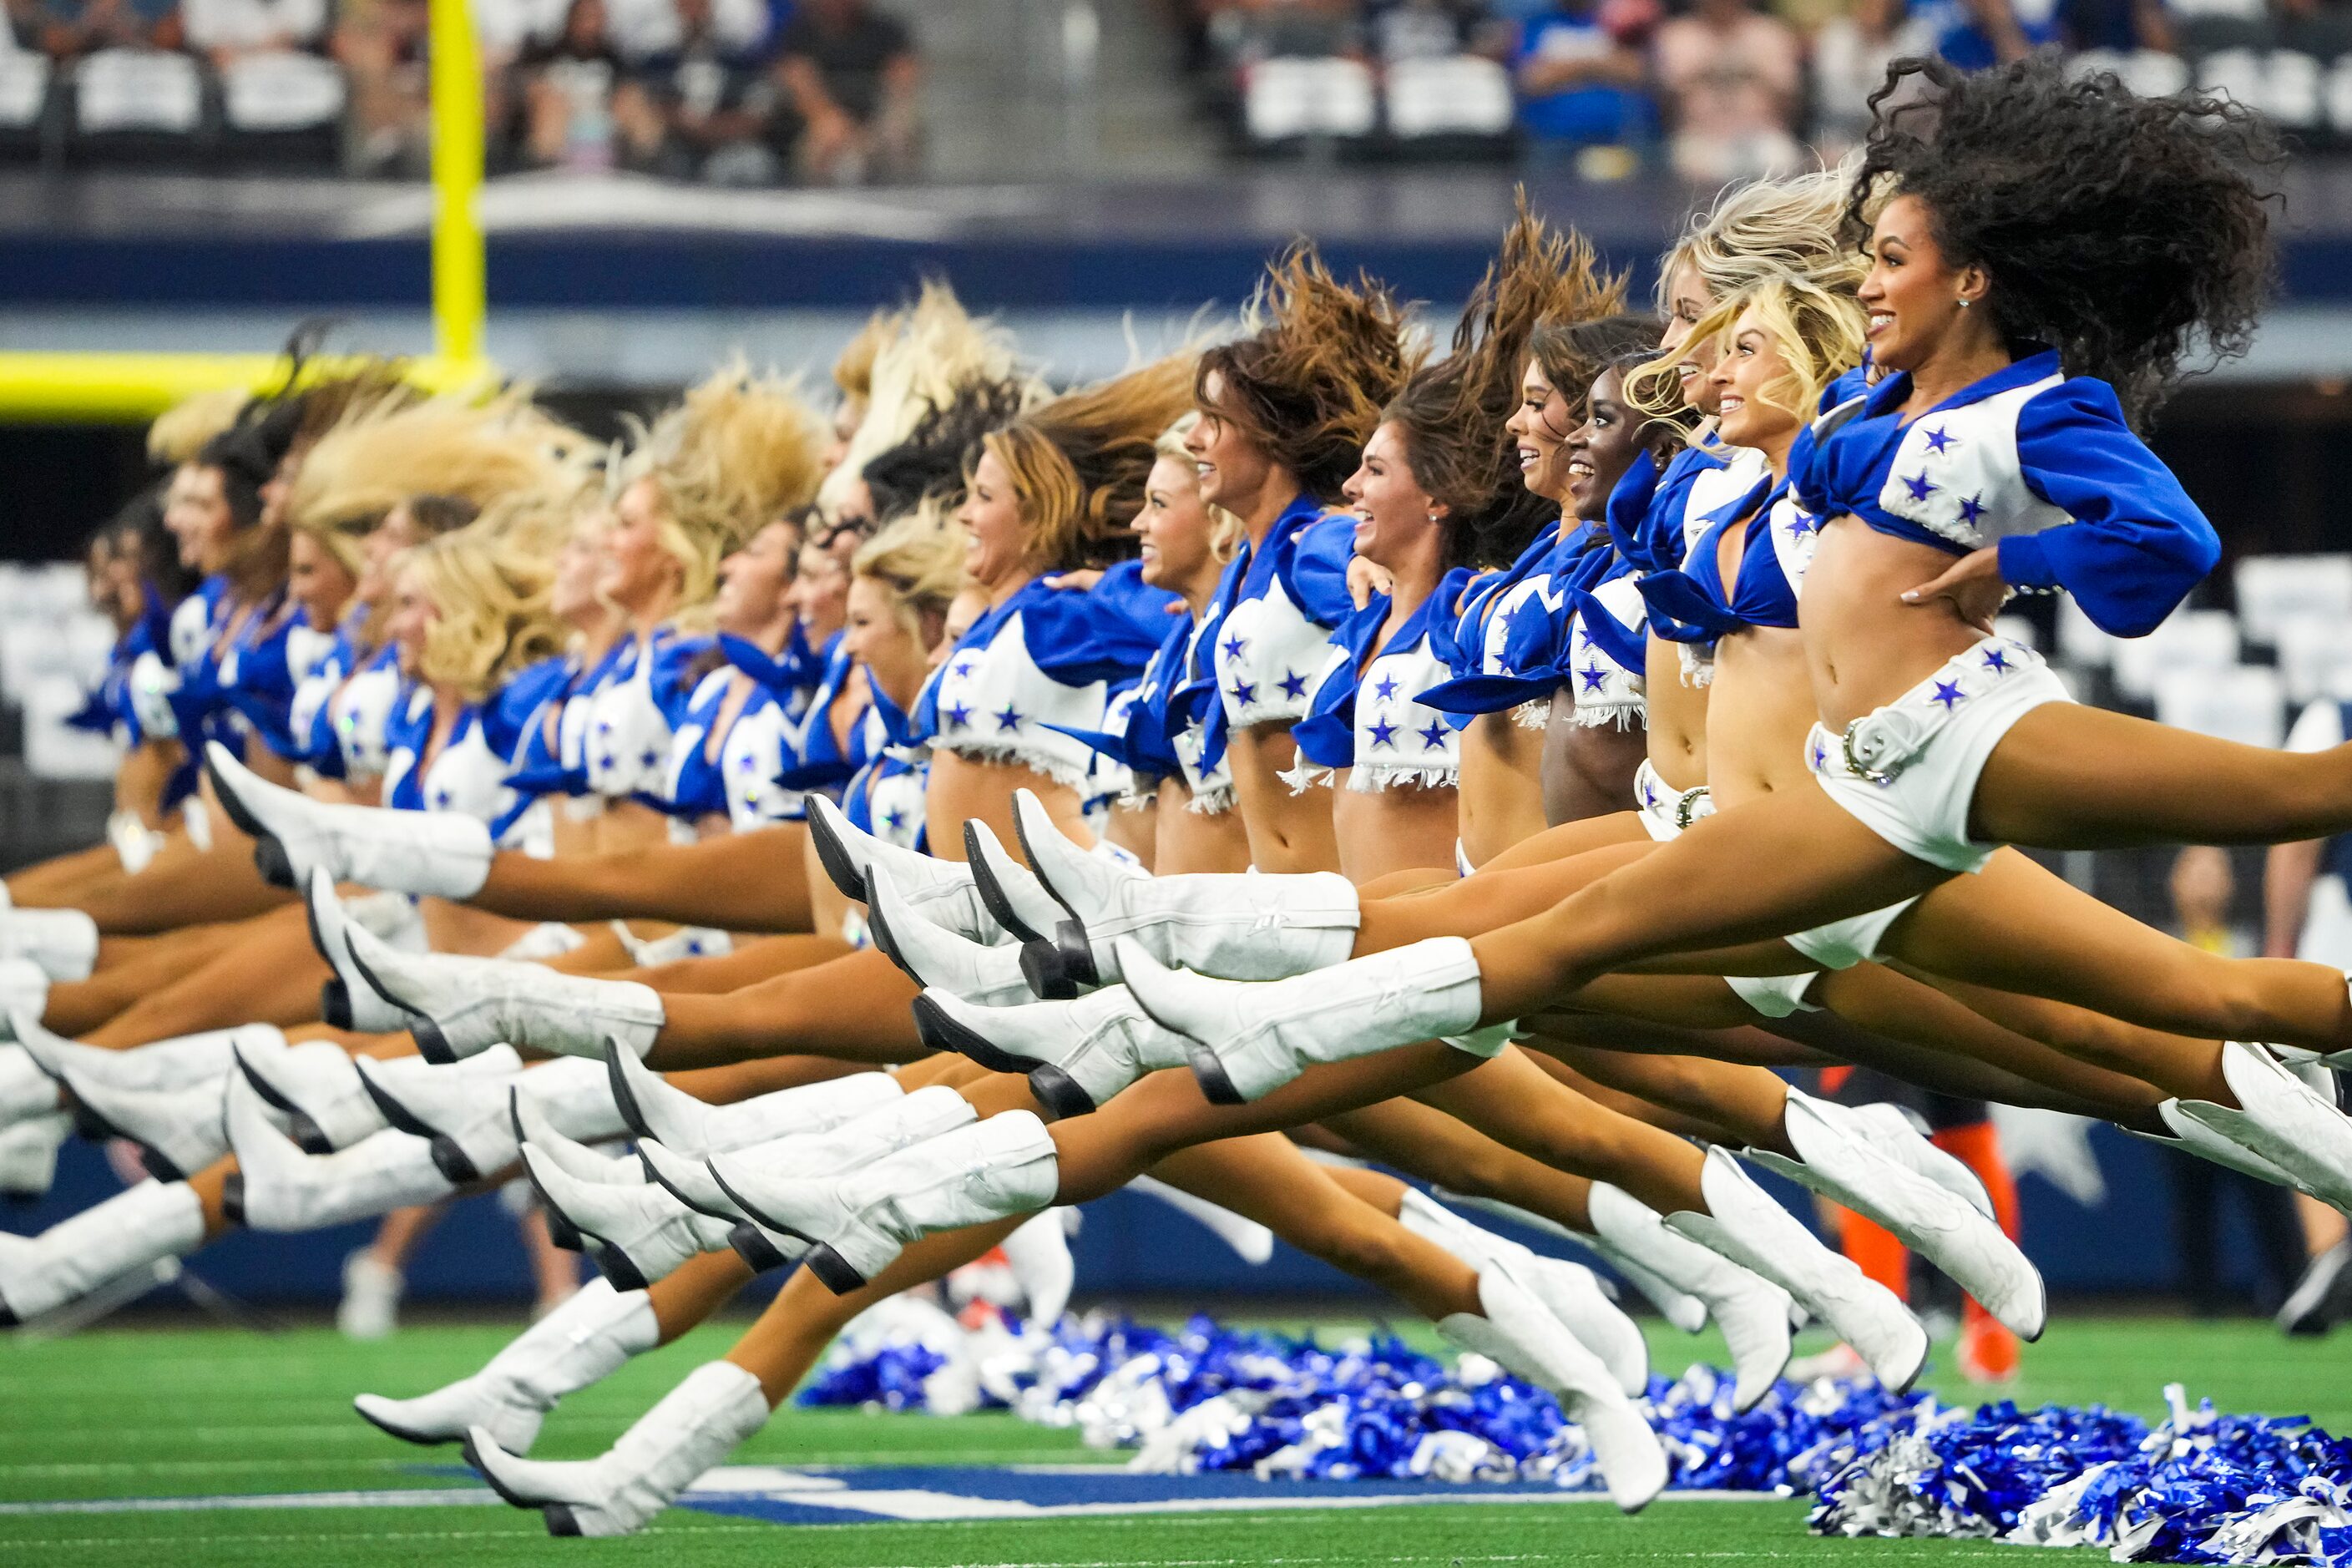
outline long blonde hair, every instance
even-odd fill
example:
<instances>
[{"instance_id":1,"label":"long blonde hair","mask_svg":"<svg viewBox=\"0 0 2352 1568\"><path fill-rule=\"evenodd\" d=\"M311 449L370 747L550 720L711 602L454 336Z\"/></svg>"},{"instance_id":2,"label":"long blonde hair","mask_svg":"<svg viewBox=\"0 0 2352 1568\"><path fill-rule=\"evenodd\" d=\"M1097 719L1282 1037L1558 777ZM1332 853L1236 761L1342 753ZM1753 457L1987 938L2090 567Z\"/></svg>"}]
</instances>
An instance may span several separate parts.
<instances>
[{"instance_id":1,"label":"long blonde hair","mask_svg":"<svg viewBox=\"0 0 2352 1568\"><path fill-rule=\"evenodd\" d=\"M852 560L852 575L876 583L883 591L901 628L920 639L922 616L928 613L944 614L961 585L965 542L935 498L926 498L912 510L893 521L858 548Z\"/></svg>"},{"instance_id":2,"label":"long blonde hair","mask_svg":"<svg viewBox=\"0 0 2352 1568\"><path fill-rule=\"evenodd\" d=\"M982 437L982 448L1005 465L1028 530L1029 557L1048 571L1105 563L1132 551L1133 540L1125 526L1140 502L1160 436L1192 403L1195 356L1182 353L1103 383L1066 394Z\"/></svg>"},{"instance_id":3,"label":"long blonde hair","mask_svg":"<svg viewBox=\"0 0 2352 1568\"><path fill-rule=\"evenodd\" d=\"M869 461L908 438L927 415L952 405L961 389L975 384L1013 381L1018 369L1010 334L990 320L971 318L944 281L926 281L917 300L898 321L897 333L878 347L871 367L867 407L841 462L818 490L818 503L830 513L840 506Z\"/></svg>"},{"instance_id":4,"label":"long blonde hair","mask_svg":"<svg viewBox=\"0 0 2352 1568\"><path fill-rule=\"evenodd\" d=\"M149 426L145 445L150 460L159 466L176 466L193 460L209 441L234 426L248 402L248 395L242 390L226 389L193 394L157 416Z\"/></svg>"},{"instance_id":5,"label":"long blonde hair","mask_svg":"<svg viewBox=\"0 0 2352 1568\"><path fill-rule=\"evenodd\" d=\"M1181 464L1198 479L1200 465L1186 445L1186 439L1200 422L1201 415L1196 407L1184 413L1154 441L1154 458ZM1245 535L1245 526L1237 515L1217 504L1202 501L1211 525L1211 553L1219 563L1231 562Z\"/></svg>"},{"instance_id":6,"label":"long blonde hair","mask_svg":"<svg viewBox=\"0 0 2352 1568\"><path fill-rule=\"evenodd\" d=\"M561 650L565 633L548 613L552 561L497 519L486 519L414 547L401 555L399 571L415 574L437 613L423 639L416 674L426 683L453 689L468 700L480 700L515 671Z\"/></svg>"},{"instance_id":7,"label":"long blonde hair","mask_svg":"<svg viewBox=\"0 0 2352 1568\"><path fill-rule=\"evenodd\" d=\"M635 447L619 466L615 493L640 479L650 479L660 500L663 543L682 568L681 605L697 608L711 598L720 561L771 522L805 505L816 490L824 437L824 425L793 380L771 373L755 375L738 359L688 391L679 405L646 429Z\"/></svg>"}]
</instances>

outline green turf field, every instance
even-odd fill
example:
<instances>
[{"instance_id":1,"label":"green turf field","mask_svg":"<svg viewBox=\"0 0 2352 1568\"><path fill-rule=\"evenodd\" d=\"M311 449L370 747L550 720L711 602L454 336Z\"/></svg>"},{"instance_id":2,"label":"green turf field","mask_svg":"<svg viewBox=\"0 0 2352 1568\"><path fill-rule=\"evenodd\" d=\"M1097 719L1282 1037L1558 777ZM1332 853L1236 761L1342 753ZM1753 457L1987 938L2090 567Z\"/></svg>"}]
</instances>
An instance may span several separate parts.
<instances>
[{"instance_id":1,"label":"green turf field","mask_svg":"<svg viewBox=\"0 0 2352 1568\"><path fill-rule=\"evenodd\" d=\"M2014 1557L2021 1549L1975 1543L1811 1541L1801 1530L1802 1503L1675 1500L1670 1494L1635 1521L1588 1504L1423 1506L1356 1511L1236 1512L1008 1522L895 1522L791 1527L673 1510L645 1538L618 1542L551 1541L536 1516L497 1506L181 1509L99 1513L0 1513L0 1562L211 1565L608 1563L859 1568L893 1564L1056 1564L1070 1568L1277 1563L1343 1568L1376 1564L1741 1559L1872 1564ZM418 1469L457 1455L398 1445L349 1413L353 1391L413 1394L471 1371L512 1332L511 1326L415 1328L382 1345L352 1346L323 1330L265 1336L206 1329L96 1332L68 1342L0 1343L0 1503L442 1488L466 1484ZM2336 1432L2352 1431L2352 1337L2287 1342L2261 1323L2094 1319L2061 1314L2011 1394L2022 1403L2097 1401L2153 1414L2168 1377L2237 1411L2309 1415ZM737 1464L989 1465L1086 1460L1076 1436L991 1414L952 1419L787 1409L734 1460ZM593 1455L693 1365L723 1352L736 1330L719 1326L640 1362L560 1408L534 1452L546 1458ZM1661 1330L1654 1339L1661 1370L1721 1349ZM1949 1398L1968 1393L1929 1378Z\"/></svg>"}]
</instances>

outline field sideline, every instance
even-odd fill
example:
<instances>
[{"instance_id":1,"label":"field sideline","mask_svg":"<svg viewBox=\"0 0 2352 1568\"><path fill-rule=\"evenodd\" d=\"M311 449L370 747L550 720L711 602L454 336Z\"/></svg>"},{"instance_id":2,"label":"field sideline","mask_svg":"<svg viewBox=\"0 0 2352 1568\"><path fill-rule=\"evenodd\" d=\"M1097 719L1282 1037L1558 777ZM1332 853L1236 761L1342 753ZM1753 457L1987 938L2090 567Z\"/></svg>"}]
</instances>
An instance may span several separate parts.
<instances>
[{"instance_id":1,"label":"field sideline","mask_svg":"<svg viewBox=\"0 0 2352 1568\"><path fill-rule=\"evenodd\" d=\"M135 1329L0 1348L0 1561L211 1565L608 1563L825 1568L1016 1563L1073 1568L1277 1563L1316 1568L1381 1564L1752 1560L1927 1563L2014 1556L2021 1550L1981 1543L1814 1541L1802 1532L1802 1502L1664 1500L1637 1521L1586 1502L1433 1504L1347 1509L1262 1507L1243 1497L1222 1511L789 1525L680 1507L637 1541L587 1542L546 1538L537 1516L477 1501L425 1506L236 1505L238 1499L326 1492L384 1494L469 1488L454 1449L413 1449L382 1436L349 1412L352 1393L415 1394L471 1371L513 1331L511 1326L428 1326L375 1346L352 1345L320 1329L266 1336L209 1329ZM2168 1379L2234 1411L2307 1415L2336 1433L2352 1431L2352 1337L2288 1342L2263 1324L2061 1315L2010 1393L2021 1403L2095 1401L2154 1415ZM967 1474L1020 1466L1117 1465L1121 1456L1087 1454L1072 1433L1035 1428L1000 1414L943 1419L787 1408L732 1461L756 1466L960 1467ZM719 1324L650 1357L561 1406L536 1448L541 1458L594 1454L693 1365L724 1352L737 1329ZM1672 1370L1720 1346L1656 1330L1657 1365ZM1927 1380L1949 1399L1971 1397L1963 1384ZM107 1511L26 1508L79 1500Z\"/></svg>"}]
</instances>

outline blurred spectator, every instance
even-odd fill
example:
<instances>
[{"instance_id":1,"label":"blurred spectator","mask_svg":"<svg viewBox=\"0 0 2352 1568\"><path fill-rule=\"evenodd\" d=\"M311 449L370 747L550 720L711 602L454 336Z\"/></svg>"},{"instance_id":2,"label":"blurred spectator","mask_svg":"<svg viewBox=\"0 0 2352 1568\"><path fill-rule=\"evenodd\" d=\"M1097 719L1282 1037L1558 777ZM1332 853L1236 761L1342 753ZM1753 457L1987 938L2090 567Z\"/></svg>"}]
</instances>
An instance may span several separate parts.
<instances>
[{"instance_id":1,"label":"blurred spectator","mask_svg":"<svg viewBox=\"0 0 2352 1568\"><path fill-rule=\"evenodd\" d=\"M527 44L515 62L514 76L520 121L516 138L523 162L530 165L593 172L651 162L660 149L660 118L639 86L625 79L623 59L609 35L606 0L572 0L560 30L553 37Z\"/></svg>"},{"instance_id":2,"label":"blurred spectator","mask_svg":"<svg viewBox=\"0 0 2352 1568\"><path fill-rule=\"evenodd\" d=\"M732 57L754 53L766 43L771 20L765 0L713 0L696 8L696 16L689 21L687 7L670 0L609 0L608 35L622 56L634 66L687 52L692 34Z\"/></svg>"},{"instance_id":3,"label":"blurred spectator","mask_svg":"<svg viewBox=\"0 0 2352 1568\"><path fill-rule=\"evenodd\" d=\"M1887 68L1895 58L1934 53L1935 35L1923 18L1907 13L1903 0L1856 0L1849 10L1824 22L1814 37L1812 68L1815 101L1815 142L1825 157L1833 160L1863 142L1871 125L1868 98L1884 84Z\"/></svg>"},{"instance_id":4,"label":"blurred spectator","mask_svg":"<svg viewBox=\"0 0 2352 1568\"><path fill-rule=\"evenodd\" d=\"M1482 35L1483 6L1462 0L1391 0L1373 6L1370 18L1371 51L1381 63L1420 58L1444 58L1475 49L1490 41Z\"/></svg>"},{"instance_id":5,"label":"blurred spectator","mask_svg":"<svg viewBox=\"0 0 2352 1568\"><path fill-rule=\"evenodd\" d=\"M2177 1153L2169 1160L2185 1294L2197 1316L2214 1316L2225 1310L2227 1297L2221 1288L2221 1210L2226 1198L2234 1197L2248 1217L2255 1254L2257 1306L2266 1313L2276 1310L2306 1266L2305 1244L2290 1192L2198 1158ZM2213 847L2190 847L2178 853L2169 881L2179 935L2194 947L2228 956L2243 956L2253 944L2231 919L2236 886L2228 853Z\"/></svg>"},{"instance_id":6,"label":"blurred spectator","mask_svg":"<svg viewBox=\"0 0 2352 1568\"><path fill-rule=\"evenodd\" d=\"M1239 0L1217 10L1212 23L1212 37L1229 65L1243 70L1264 59L1291 58L1316 58L1341 56L1361 58L1366 52L1366 29L1352 0Z\"/></svg>"},{"instance_id":7,"label":"blurred spectator","mask_svg":"<svg viewBox=\"0 0 2352 1568\"><path fill-rule=\"evenodd\" d=\"M644 100L660 119L656 173L738 185L772 183L782 171L782 162L772 142L781 101L779 87L755 49L730 43L719 28L712 0L675 0L679 34L673 49L657 55L632 72Z\"/></svg>"},{"instance_id":8,"label":"blurred spectator","mask_svg":"<svg viewBox=\"0 0 2352 1568\"><path fill-rule=\"evenodd\" d=\"M225 68L240 58L260 54L309 51L324 43L329 23L327 0L183 0L185 47L209 58L217 68Z\"/></svg>"},{"instance_id":9,"label":"blurred spectator","mask_svg":"<svg viewBox=\"0 0 2352 1568\"><path fill-rule=\"evenodd\" d=\"M1511 63L1521 100L1521 121L1532 138L1557 147L1634 146L1654 139L1656 120L1643 88L1647 73L1641 47L1656 18L1656 7L1646 0L1556 0L1521 24Z\"/></svg>"},{"instance_id":10,"label":"blurred spectator","mask_svg":"<svg viewBox=\"0 0 2352 1568\"><path fill-rule=\"evenodd\" d=\"M110 47L176 49L182 43L183 28L176 0L44 0L28 13L41 49L60 61Z\"/></svg>"},{"instance_id":11,"label":"blurred spectator","mask_svg":"<svg viewBox=\"0 0 2352 1568\"><path fill-rule=\"evenodd\" d=\"M1803 55L1799 38L1785 22L1755 10L1749 0L1698 0L1689 14L1670 18L1659 26L1654 48L1660 89L1671 132L1672 166L1685 179L1705 184L1782 174L1800 167L1806 156L1795 136Z\"/></svg>"},{"instance_id":12,"label":"blurred spectator","mask_svg":"<svg viewBox=\"0 0 2352 1568\"><path fill-rule=\"evenodd\" d=\"M428 113L425 60L426 0L346 0L331 50L344 70L350 87L351 110L350 165L355 173L369 176L421 175L425 170ZM503 110L487 122L494 126L504 121Z\"/></svg>"},{"instance_id":13,"label":"blurred spectator","mask_svg":"<svg viewBox=\"0 0 2352 1568\"><path fill-rule=\"evenodd\" d=\"M805 0L778 39L778 77L802 125L795 157L805 177L839 184L903 175L914 166L919 132L916 100L920 70L910 34L903 23L875 9L866 0Z\"/></svg>"}]
</instances>

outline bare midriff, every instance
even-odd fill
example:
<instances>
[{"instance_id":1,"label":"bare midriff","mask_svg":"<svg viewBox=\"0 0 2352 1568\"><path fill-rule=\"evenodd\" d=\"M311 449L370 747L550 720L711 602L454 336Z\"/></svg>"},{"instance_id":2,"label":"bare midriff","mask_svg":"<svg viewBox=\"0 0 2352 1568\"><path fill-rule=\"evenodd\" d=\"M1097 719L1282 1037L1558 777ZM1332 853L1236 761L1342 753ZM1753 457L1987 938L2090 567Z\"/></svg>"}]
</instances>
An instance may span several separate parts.
<instances>
[{"instance_id":1,"label":"bare midriff","mask_svg":"<svg viewBox=\"0 0 2352 1568\"><path fill-rule=\"evenodd\" d=\"M1949 552L1874 530L1847 514L1828 522L1804 583L1800 616L1814 699L1822 721L1835 731L1898 698L1989 633L1989 628L1964 620L1948 598L1906 605L1900 596L1949 570L1955 557Z\"/></svg>"}]
</instances>

